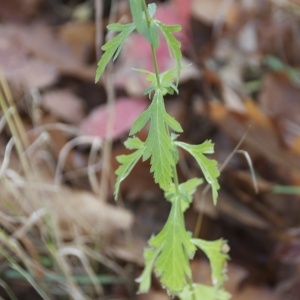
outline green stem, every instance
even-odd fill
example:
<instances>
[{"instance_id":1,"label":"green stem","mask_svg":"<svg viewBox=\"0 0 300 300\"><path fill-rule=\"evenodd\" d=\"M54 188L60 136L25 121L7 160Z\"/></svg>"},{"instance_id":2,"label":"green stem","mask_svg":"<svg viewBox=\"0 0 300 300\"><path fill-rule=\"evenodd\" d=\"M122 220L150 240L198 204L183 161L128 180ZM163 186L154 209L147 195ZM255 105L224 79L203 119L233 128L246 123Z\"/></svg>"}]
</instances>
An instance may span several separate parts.
<instances>
[{"instance_id":1,"label":"green stem","mask_svg":"<svg viewBox=\"0 0 300 300\"><path fill-rule=\"evenodd\" d=\"M174 164L173 169L173 174L175 189L177 195L176 200L177 201L179 202L179 205L182 205L180 204L179 191L179 184L177 172L176 166ZM196 297L194 291L193 293L194 289L193 282L192 278L188 278L188 284L192 293L192 300L196 300ZM181 209L180 207L180 210L182 213ZM183 216L182 217L183 219Z\"/></svg>"},{"instance_id":2,"label":"green stem","mask_svg":"<svg viewBox=\"0 0 300 300\"><path fill-rule=\"evenodd\" d=\"M153 45L151 44L152 59L154 64L156 78L158 87L160 88L161 85L159 75L159 70L157 58L155 49ZM179 183L177 173L176 166L173 166L173 173L175 189L178 196L179 194ZM143 2L144 14L145 12L145 14L148 26L150 26L151 20L151 18L149 14L145 0Z\"/></svg>"},{"instance_id":3,"label":"green stem","mask_svg":"<svg viewBox=\"0 0 300 300\"><path fill-rule=\"evenodd\" d=\"M173 174L175 189L177 195L179 196L179 184L177 172L176 166L174 164L173 169Z\"/></svg>"},{"instance_id":4,"label":"green stem","mask_svg":"<svg viewBox=\"0 0 300 300\"><path fill-rule=\"evenodd\" d=\"M151 48L152 58L154 65L156 79L158 88L160 89L161 85L159 74L159 70L155 47L150 42ZM173 178L175 187L176 195L177 193L176 202L177 200L180 208L179 189L179 183L176 165L174 165L173 168ZM145 0L143 0L143 7L148 27L150 26L151 22L151 18L149 14ZM188 283L190 287L191 290L194 290L192 278L188 278ZM196 300L195 294L193 292L192 300ZM180 210L181 212L181 207Z\"/></svg>"},{"instance_id":5,"label":"green stem","mask_svg":"<svg viewBox=\"0 0 300 300\"><path fill-rule=\"evenodd\" d=\"M154 46L150 43L151 48L152 58L154 65L155 73L158 87L160 88L161 84L160 85L159 70L158 63L156 53ZM146 18L148 27L150 26L151 20L145 0L143 0L143 5L144 11Z\"/></svg>"}]
</instances>

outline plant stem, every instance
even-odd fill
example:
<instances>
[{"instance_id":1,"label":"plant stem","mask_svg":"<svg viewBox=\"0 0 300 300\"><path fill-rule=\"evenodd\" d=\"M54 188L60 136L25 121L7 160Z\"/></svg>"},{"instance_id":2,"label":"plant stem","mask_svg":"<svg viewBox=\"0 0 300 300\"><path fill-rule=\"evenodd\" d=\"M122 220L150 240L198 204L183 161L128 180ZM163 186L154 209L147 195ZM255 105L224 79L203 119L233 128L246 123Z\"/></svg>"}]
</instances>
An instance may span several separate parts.
<instances>
[{"instance_id":1,"label":"plant stem","mask_svg":"<svg viewBox=\"0 0 300 300\"><path fill-rule=\"evenodd\" d=\"M158 63L156 53L154 46L150 43L151 48L152 58L154 65L155 73L158 87L160 88L161 84L160 85L159 70ZM149 14L145 0L143 0L143 5L144 11L146 18L148 26L150 26L151 20L151 18Z\"/></svg>"},{"instance_id":2,"label":"plant stem","mask_svg":"<svg viewBox=\"0 0 300 300\"><path fill-rule=\"evenodd\" d=\"M152 59L154 64L155 73L158 87L160 88L161 86L159 75L159 70L157 58L155 49L153 45L151 44ZM178 176L177 172L176 165L173 165L173 177L175 189L177 195L176 200L180 202L179 195L179 183ZM149 14L145 0L143 0L143 6L148 26L150 26L151 20L151 18ZM194 289L193 284L192 278L189 278L188 281L191 291ZM192 300L196 300L195 294L193 292L192 296Z\"/></svg>"}]
</instances>

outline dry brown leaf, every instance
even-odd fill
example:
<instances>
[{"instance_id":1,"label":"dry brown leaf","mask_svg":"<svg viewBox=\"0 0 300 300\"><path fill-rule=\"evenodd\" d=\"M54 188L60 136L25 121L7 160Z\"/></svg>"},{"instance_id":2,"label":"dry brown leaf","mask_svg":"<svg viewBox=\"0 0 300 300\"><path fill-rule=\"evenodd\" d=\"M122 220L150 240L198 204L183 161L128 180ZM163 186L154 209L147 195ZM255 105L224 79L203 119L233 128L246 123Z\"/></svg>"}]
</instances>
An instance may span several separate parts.
<instances>
[{"instance_id":1,"label":"dry brown leaf","mask_svg":"<svg viewBox=\"0 0 300 300\"><path fill-rule=\"evenodd\" d=\"M223 0L193 0L192 5L192 15L196 18L208 24L220 23L224 24L224 23L229 25L234 24L237 20L238 16L238 12L236 7L233 1L228 2Z\"/></svg>"},{"instance_id":2,"label":"dry brown leaf","mask_svg":"<svg viewBox=\"0 0 300 300\"><path fill-rule=\"evenodd\" d=\"M64 187L60 187L56 193L53 193L48 201L48 207L50 211L57 219L63 231L65 239L73 237L75 226L81 234L85 234L107 238L111 238L117 231L130 229L133 222L133 215L128 210L105 203L100 198L88 192L73 190Z\"/></svg>"},{"instance_id":3,"label":"dry brown leaf","mask_svg":"<svg viewBox=\"0 0 300 300\"><path fill-rule=\"evenodd\" d=\"M53 65L39 59L32 58L27 60L26 62L20 70L20 77L21 75L20 82L24 81L24 86L30 88L41 89L51 85L55 82L58 76L57 69Z\"/></svg>"},{"instance_id":4,"label":"dry brown leaf","mask_svg":"<svg viewBox=\"0 0 300 300\"><path fill-rule=\"evenodd\" d=\"M280 300L273 291L266 287L262 286L247 286L241 287L241 285L248 276L248 272L243 268L233 263L229 263L228 268L228 279L225 283L225 288L232 296L231 300L252 300L256 299L271 300ZM199 260L192 262L193 277L196 282L200 282L206 284L211 284L211 271L210 266L207 261L201 260Z\"/></svg>"},{"instance_id":5,"label":"dry brown leaf","mask_svg":"<svg viewBox=\"0 0 300 300\"><path fill-rule=\"evenodd\" d=\"M79 60L83 63L87 61L92 51L94 51L95 43L95 26L93 22L72 22L64 25L59 28L58 35L61 40L65 42L72 47L73 51L77 56Z\"/></svg>"},{"instance_id":6,"label":"dry brown leaf","mask_svg":"<svg viewBox=\"0 0 300 300\"><path fill-rule=\"evenodd\" d=\"M268 116L271 117L279 132L282 142L289 147L294 147L295 140L300 137L300 104L299 100L300 88L292 83L289 79L286 74L280 73L273 73L268 75L264 78L262 91L260 97L261 110Z\"/></svg>"},{"instance_id":7,"label":"dry brown leaf","mask_svg":"<svg viewBox=\"0 0 300 300\"><path fill-rule=\"evenodd\" d=\"M15 86L19 85L28 88L34 88L41 89L54 83L58 76L57 69L51 64L36 58L29 58L28 52L20 46L20 44L14 39L14 33L10 27L7 26L0 29L1 40L0 45L0 65L1 71L8 81Z\"/></svg>"},{"instance_id":8,"label":"dry brown leaf","mask_svg":"<svg viewBox=\"0 0 300 300\"><path fill-rule=\"evenodd\" d=\"M95 73L95 67L88 67L80 62L76 54L72 51L71 47L59 39L50 28L42 25L29 27L18 27L16 26L12 27L15 37L26 51L52 64L63 73L85 79L94 81Z\"/></svg>"},{"instance_id":9,"label":"dry brown leaf","mask_svg":"<svg viewBox=\"0 0 300 300\"><path fill-rule=\"evenodd\" d=\"M213 204L208 194L202 196L194 202L194 206L196 211L204 212L204 213L212 218L216 218L220 214L230 216L231 219L250 228L254 228L262 230L270 229L271 225L261 216L254 211L251 207L246 205L239 200L236 200L232 195L222 191L219 194L218 206L216 208Z\"/></svg>"},{"instance_id":10,"label":"dry brown leaf","mask_svg":"<svg viewBox=\"0 0 300 300\"><path fill-rule=\"evenodd\" d=\"M171 298L164 292L160 292L151 290L146 294L144 294L138 295L137 300L168 300Z\"/></svg>"},{"instance_id":11,"label":"dry brown leaf","mask_svg":"<svg viewBox=\"0 0 300 300\"><path fill-rule=\"evenodd\" d=\"M253 100L248 98L248 99L245 100L244 103L248 117L256 123L265 128L272 128L272 123L270 119L270 118L267 117L259 107L259 106L256 105Z\"/></svg>"},{"instance_id":12,"label":"dry brown leaf","mask_svg":"<svg viewBox=\"0 0 300 300\"><path fill-rule=\"evenodd\" d=\"M260 124L256 123L256 119L251 119L251 115L243 114L245 115L230 113L222 104L210 103L210 111L212 120L219 124L221 129L230 137L237 141L239 141L250 127L251 128L247 134L247 137L244 143L251 157L262 156L268 161L274 165L284 169L288 178L292 173L296 176L300 176L300 161L298 156L291 153L283 147L278 138L275 128L263 127Z\"/></svg>"},{"instance_id":13,"label":"dry brown leaf","mask_svg":"<svg viewBox=\"0 0 300 300\"><path fill-rule=\"evenodd\" d=\"M61 89L62 90L54 90L47 92L42 96L42 101L43 99L42 105L59 119L60 119L68 123L74 124L80 122L82 119L84 114L83 109L83 100L81 99L70 91Z\"/></svg>"},{"instance_id":14,"label":"dry brown leaf","mask_svg":"<svg viewBox=\"0 0 300 300\"><path fill-rule=\"evenodd\" d=\"M118 242L108 248L107 249L107 253L123 261L130 262L134 263L142 267L144 267L144 263L145 263L143 255L145 247L147 247L147 244L145 240L141 238L135 236L131 236L129 237L125 237L126 240L120 239L119 237Z\"/></svg>"}]
</instances>

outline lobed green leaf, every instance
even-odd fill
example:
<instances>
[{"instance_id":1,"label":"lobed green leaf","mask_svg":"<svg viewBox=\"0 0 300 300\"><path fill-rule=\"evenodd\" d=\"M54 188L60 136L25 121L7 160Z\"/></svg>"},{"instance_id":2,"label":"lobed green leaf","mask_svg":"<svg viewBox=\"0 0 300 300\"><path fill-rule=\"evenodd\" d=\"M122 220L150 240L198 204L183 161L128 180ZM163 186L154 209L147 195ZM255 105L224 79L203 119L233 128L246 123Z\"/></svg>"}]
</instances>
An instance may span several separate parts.
<instances>
[{"instance_id":1,"label":"lobed green leaf","mask_svg":"<svg viewBox=\"0 0 300 300\"><path fill-rule=\"evenodd\" d=\"M165 113L164 116L165 121L168 126L174 131L179 133L183 132L183 130L179 122L174 118L167 113Z\"/></svg>"},{"instance_id":2,"label":"lobed green leaf","mask_svg":"<svg viewBox=\"0 0 300 300\"><path fill-rule=\"evenodd\" d=\"M142 0L129 0L130 8L134 24L135 24L137 31L141 34L143 34L145 30L145 23L144 16L143 5Z\"/></svg>"},{"instance_id":3,"label":"lobed green leaf","mask_svg":"<svg viewBox=\"0 0 300 300\"><path fill-rule=\"evenodd\" d=\"M113 31L121 32L120 33L109 41L104 45L101 48L104 52L98 63L97 67L96 74L95 82L97 83L102 75L107 65L111 59L115 60L119 54L123 45L127 38L132 32L135 28L135 25L131 23L132 24L112 24L108 26L108 28L112 28Z\"/></svg>"},{"instance_id":4,"label":"lobed green leaf","mask_svg":"<svg viewBox=\"0 0 300 300\"><path fill-rule=\"evenodd\" d=\"M194 255L196 248L191 241L190 236L185 229L183 216L179 199L174 199L168 220L160 233L151 239L149 243L150 249L148 260L145 254L146 262L146 269L140 278L141 282L140 291L145 291L145 287L149 287L146 281L149 281L149 268L153 266L156 274L160 277L160 281L162 284L168 291L172 295L178 295L188 283L187 279L192 277L189 261Z\"/></svg>"},{"instance_id":5,"label":"lobed green leaf","mask_svg":"<svg viewBox=\"0 0 300 300\"><path fill-rule=\"evenodd\" d=\"M226 275L226 269L227 261L229 258L228 254L229 248L226 242L222 239L214 241L208 241L200 239L192 239L191 241L195 246L203 251L209 259L212 270L212 281L214 285L219 289L227 278Z\"/></svg>"},{"instance_id":6,"label":"lobed green leaf","mask_svg":"<svg viewBox=\"0 0 300 300\"><path fill-rule=\"evenodd\" d=\"M232 297L229 293L224 290L216 290L213 286L209 286L201 284L197 284L193 283L192 289L190 286L186 286L183 290L178 296L179 296L180 300L192 300L190 299L199 300L228 300Z\"/></svg>"},{"instance_id":7,"label":"lobed green leaf","mask_svg":"<svg viewBox=\"0 0 300 300\"><path fill-rule=\"evenodd\" d=\"M119 192L121 182L126 179L126 178L130 173L141 157L142 157L144 149L144 143L141 141L136 137L132 138L130 138L124 143L127 149L136 149L136 151L130 154L126 155L121 155L116 158L120 165L116 171L117 179L115 184L114 193L115 199L117 199Z\"/></svg>"},{"instance_id":8,"label":"lobed green leaf","mask_svg":"<svg viewBox=\"0 0 300 300\"><path fill-rule=\"evenodd\" d=\"M151 107L150 107L144 111L133 124L130 131L129 135L133 135L140 131L143 127L144 128L148 121L150 120L151 116Z\"/></svg>"},{"instance_id":9,"label":"lobed green leaf","mask_svg":"<svg viewBox=\"0 0 300 300\"><path fill-rule=\"evenodd\" d=\"M139 276L136 280L139 284L139 288L138 292L141 293L146 293L149 291L151 284L151 278L152 272L156 258L160 251L160 249L152 250L154 249L149 248L144 250L145 267L140 277Z\"/></svg>"},{"instance_id":10,"label":"lobed green leaf","mask_svg":"<svg viewBox=\"0 0 300 300\"><path fill-rule=\"evenodd\" d=\"M160 91L156 91L153 99L151 104L148 109L151 113L151 120L148 137L145 142L145 150L143 154L143 159L144 161L151 157L151 167L150 171L154 173L154 179L159 185L163 190L167 190L172 180L173 176L173 166L176 164L174 160L173 152L175 149L171 140L166 122L166 113L164 105L163 98Z\"/></svg>"},{"instance_id":11,"label":"lobed green leaf","mask_svg":"<svg viewBox=\"0 0 300 300\"><path fill-rule=\"evenodd\" d=\"M166 199L172 203L178 196L180 200L182 212L185 212L188 207L189 207L191 202L192 202L192 197L196 190L198 186L202 184L203 180L199 178L193 178L183 183L178 186L178 190L179 194L177 196L176 191L175 184L172 183L169 189L165 194Z\"/></svg>"},{"instance_id":12,"label":"lobed green leaf","mask_svg":"<svg viewBox=\"0 0 300 300\"><path fill-rule=\"evenodd\" d=\"M213 145L210 141L206 141L199 145L191 145L186 143L180 142L175 142L175 144L188 152L195 158L207 181L211 186L212 190L213 202L216 206L218 194L218 191L220 187L217 178L219 177L220 173L217 167L217 161L209 159L203 154L209 154L213 153Z\"/></svg>"},{"instance_id":13,"label":"lobed green leaf","mask_svg":"<svg viewBox=\"0 0 300 300\"><path fill-rule=\"evenodd\" d=\"M177 32L181 30L181 26L179 25L167 25L161 22L158 22L158 26L162 32L166 40L171 58L176 61L177 77L177 85L179 80L181 69L181 61L182 57L181 48L181 43L177 40L173 34L175 32Z\"/></svg>"}]
</instances>

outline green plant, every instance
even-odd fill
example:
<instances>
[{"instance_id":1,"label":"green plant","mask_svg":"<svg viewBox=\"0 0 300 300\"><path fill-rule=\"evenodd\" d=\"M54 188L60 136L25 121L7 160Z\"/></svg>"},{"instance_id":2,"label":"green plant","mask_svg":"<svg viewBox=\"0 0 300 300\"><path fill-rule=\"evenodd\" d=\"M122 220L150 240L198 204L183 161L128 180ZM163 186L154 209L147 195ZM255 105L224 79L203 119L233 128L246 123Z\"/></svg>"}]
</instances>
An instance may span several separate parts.
<instances>
[{"instance_id":1,"label":"green plant","mask_svg":"<svg viewBox=\"0 0 300 300\"><path fill-rule=\"evenodd\" d=\"M205 156L214 152L212 141L206 141L199 145L192 145L178 141L179 134L183 131L181 125L165 111L164 96L168 94L178 93L178 85L181 69L181 44L173 34L181 30L180 25L166 25L155 18L156 6L153 2L147 6L145 0L129 0L133 20L131 24L108 24L108 29L118 34L101 48L104 52L98 64L96 75L96 82L99 80L109 61L117 58L125 41L134 30L146 37L151 46L152 55L155 73L145 70L136 70L147 74L147 79L151 85L145 92L151 100L149 107L139 117L134 123L129 134L130 136L124 143L126 148L133 151L131 154L118 156L117 159L120 165L116 172L117 178L114 195L117 199L121 182L126 178L140 159L144 161L150 159L153 176L155 181L165 193L166 199L172 203L168 219L160 232L149 240L149 247L144 251L145 263L145 268L142 274L138 279L139 285L139 292L144 293L150 290L152 269L153 269L170 295L177 296L183 300L188 299L223 299L230 299L229 295L222 286L226 276L225 271L228 247L224 240L208 241L194 238L185 228L184 213L192 201L192 196L197 188L204 181L198 177L179 184L176 166L179 160L179 149L186 151L194 157L202 171L207 182L211 185L213 202L217 203L219 185L218 180L219 172L216 161ZM209 286L193 283L191 270L189 262L193 257L197 248L203 251L209 259L212 270L212 279L213 285ZM156 50L160 43L160 34L164 37L168 45L170 55L176 66L160 74L156 54ZM148 137L143 141L134 135L150 122Z\"/></svg>"}]
</instances>

